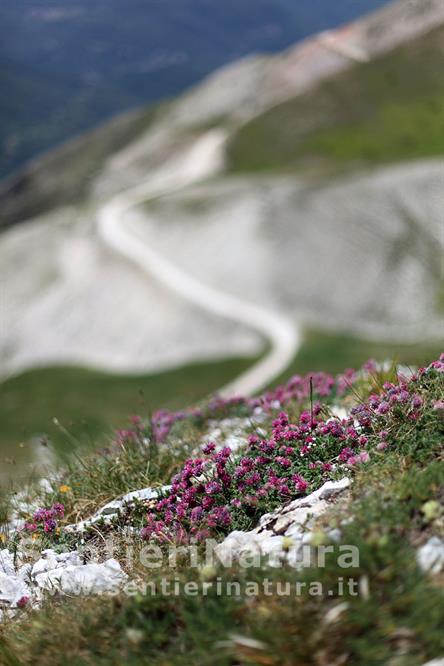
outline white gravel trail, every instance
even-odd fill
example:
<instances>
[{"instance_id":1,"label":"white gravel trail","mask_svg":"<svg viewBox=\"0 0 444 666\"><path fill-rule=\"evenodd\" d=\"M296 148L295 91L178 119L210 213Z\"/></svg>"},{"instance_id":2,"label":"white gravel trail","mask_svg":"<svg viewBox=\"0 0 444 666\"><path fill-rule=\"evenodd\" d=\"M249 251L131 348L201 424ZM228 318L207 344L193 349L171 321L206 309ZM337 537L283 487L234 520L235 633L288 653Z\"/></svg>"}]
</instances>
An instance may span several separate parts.
<instances>
[{"instance_id":1,"label":"white gravel trail","mask_svg":"<svg viewBox=\"0 0 444 666\"><path fill-rule=\"evenodd\" d=\"M176 293L211 313L240 323L255 330L267 339L270 347L266 355L249 369L218 392L225 397L240 395L251 395L261 390L288 367L299 348L301 337L300 330L291 319L281 314L206 285L178 268L170 261L148 246L126 222L125 218L131 209L152 198L171 193L212 176L222 169L224 161L224 148L227 136L225 131L216 128L199 137L192 146L169 162L139 185L116 195L99 210L97 219L99 236L108 246L134 263Z\"/></svg>"}]
</instances>

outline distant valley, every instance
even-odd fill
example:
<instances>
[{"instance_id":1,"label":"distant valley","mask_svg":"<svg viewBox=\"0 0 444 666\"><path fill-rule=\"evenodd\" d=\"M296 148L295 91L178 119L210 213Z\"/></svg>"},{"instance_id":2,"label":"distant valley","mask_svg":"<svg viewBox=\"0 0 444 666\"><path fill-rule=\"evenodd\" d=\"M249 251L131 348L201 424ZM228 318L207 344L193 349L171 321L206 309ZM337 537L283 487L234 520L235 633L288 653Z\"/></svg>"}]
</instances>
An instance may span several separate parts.
<instances>
[{"instance_id":1,"label":"distant valley","mask_svg":"<svg viewBox=\"0 0 444 666\"><path fill-rule=\"evenodd\" d=\"M93 3L82 0L76 0L66 5L57 0L4 0L1 9L0 83L3 93L0 115L0 178L15 170L28 159L71 137L82 133L119 112L175 95L221 65L252 53L275 52L314 32L335 26L385 4L386 0L343 0L335 4L327 0L317 0L308 4L284 0L245 0L241 3L231 0L222 4L213 0L167 0L160 2L149 0L98 0Z\"/></svg>"}]
</instances>

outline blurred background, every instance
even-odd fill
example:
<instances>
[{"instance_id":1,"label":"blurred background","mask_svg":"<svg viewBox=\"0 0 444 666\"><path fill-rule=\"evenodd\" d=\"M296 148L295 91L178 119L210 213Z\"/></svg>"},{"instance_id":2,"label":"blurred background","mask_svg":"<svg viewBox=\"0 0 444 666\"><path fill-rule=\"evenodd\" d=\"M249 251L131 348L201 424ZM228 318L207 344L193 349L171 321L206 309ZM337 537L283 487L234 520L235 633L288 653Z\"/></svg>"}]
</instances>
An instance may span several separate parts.
<instances>
[{"instance_id":1,"label":"blurred background","mask_svg":"<svg viewBox=\"0 0 444 666\"><path fill-rule=\"evenodd\" d=\"M295 0L162 0L3 0L0 10L0 277L2 286L0 344L0 480L25 473L61 452L84 446L99 447L133 413L147 415L157 408L181 409L222 388L260 390L302 372L359 367L368 357L421 366L442 352L444 313L443 247L444 243L444 7L441 0L313 0L309 3ZM253 379L235 384L253 367L257 369Z\"/></svg>"}]
</instances>

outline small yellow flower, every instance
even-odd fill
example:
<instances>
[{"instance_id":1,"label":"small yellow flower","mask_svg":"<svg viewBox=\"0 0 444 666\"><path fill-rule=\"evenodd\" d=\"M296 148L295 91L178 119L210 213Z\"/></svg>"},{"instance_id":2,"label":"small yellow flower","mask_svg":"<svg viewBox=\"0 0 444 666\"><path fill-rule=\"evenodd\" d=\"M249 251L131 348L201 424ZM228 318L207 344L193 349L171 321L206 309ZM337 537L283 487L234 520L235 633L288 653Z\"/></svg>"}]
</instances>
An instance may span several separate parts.
<instances>
[{"instance_id":1,"label":"small yellow flower","mask_svg":"<svg viewBox=\"0 0 444 666\"><path fill-rule=\"evenodd\" d=\"M6 542L6 535L2 533L0 533L0 542L2 543Z\"/></svg>"},{"instance_id":2,"label":"small yellow flower","mask_svg":"<svg viewBox=\"0 0 444 666\"><path fill-rule=\"evenodd\" d=\"M59 487L59 492L63 493L67 493L67 492L71 491L71 487L67 485L62 485L60 486Z\"/></svg>"}]
</instances>

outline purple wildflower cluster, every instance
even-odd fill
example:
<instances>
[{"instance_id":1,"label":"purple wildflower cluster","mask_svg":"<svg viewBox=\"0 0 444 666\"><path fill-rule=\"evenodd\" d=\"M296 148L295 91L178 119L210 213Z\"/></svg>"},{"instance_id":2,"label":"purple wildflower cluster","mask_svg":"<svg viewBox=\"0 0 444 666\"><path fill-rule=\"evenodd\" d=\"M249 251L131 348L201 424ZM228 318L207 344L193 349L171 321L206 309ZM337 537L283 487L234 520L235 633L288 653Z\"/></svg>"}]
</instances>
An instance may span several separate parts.
<instances>
[{"instance_id":1,"label":"purple wildflower cluster","mask_svg":"<svg viewBox=\"0 0 444 666\"><path fill-rule=\"evenodd\" d=\"M225 399L219 396L214 396L204 407L192 407L181 411L173 412L166 410L158 410L152 415L151 424L153 435L157 443L164 442L175 423L188 419L198 422L204 422L210 418L222 418L230 413L230 409L241 408L247 408L250 412L250 400L240 397L236 397Z\"/></svg>"},{"instance_id":2,"label":"purple wildflower cluster","mask_svg":"<svg viewBox=\"0 0 444 666\"><path fill-rule=\"evenodd\" d=\"M312 391L314 396L318 398L326 398L334 396L342 396L359 378L360 374L354 370L350 369L335 377L327 373L321 372L311 373L304 376L295 375L287 383L265 393L259 397L249 398L237 397L225 399L219 396L214 397L208 404L201 408L195 407L176 412L170 412L166 410L159 410L153 414L151 422L153 434L157 442L164 442L175 423L188 419L198 420L204 422L209 419L220 419L230 415L235 410L243 410L248 414L252 413L255 408L260 408L267 413L271 413L290 404L295 407L304 404ZM364 369L367 373L375 370L377 364L373 361L369 361Z\"/></svg>"},{"instance_id":3,"label":"purple wildflower cluster","mask_svg":"<svg viewBox=\"0 0 444 666\"><path fill-rule=\"evenodd\" d=\"M25 608L29 603L30 601L30 597L28 596L22 596L17 602L17 607L21 609Z\"/></svg>"},{"instance_id":4,"label":"purple wildflower cluster","mask_svg":"<svg viewBox=\"0 0 444 666\"><path fill-rule=\"evenodd\" d=\"M153 433L154 438L156 442L162 442L165 440L174 424L194 415L199 416L200 414L200 410L194 410L194 412L188 411L183 411L171 412L167 410L157 410L153 415L151 420Z\"/></svg>"},{"instance_id":5,"label":"purple wildflower cluster","mask_svg":"<svg viewBox=\"0 0 444 666\"><path fill-rule=\"evenodd\" d=\"M25 523L24 530L30 533L38 532L51 533L57 529L59 519L64 517L64 505L60 503L55 503L50 509L41 508L36 511L33 516L32 521Z\"/></svg>"},{"instance_id":6,"label":"purple wildflower cluster","mask_svg":"<svg viewBox=\"0 0 444 666\"><path fill-rule=\"evenodd\" d=\"M202 447L202 456L187 460L182 469L172 480L171 490L167 496L159 500L147 516L141 535L144 539L155 538L160 541L185 541L191 537L200 540L212 534L235 527L251 525L264 512L316 488L324 481L343 474L352 467L369 462L372 450L382 453L394 438L390 430L394 417L400 414L403 420L417 421L423 408L423 399L418 391L419 381L428 370L422 369L409 378L398 376L398 384L386 382L380 394L373 394L366 400L352 409L349 417L344 419L332 418L317 400L293 422L284 410L273 420L270 436L250 435L245 449L240 453L234 452L227 446L219 449L213 441ZM310 378L295 377L285 386L249 401L252 406L259 406L306 402L310 394ZM323 373L313 375L312 385L318 395L328 397L334 392L343 393L347 386L355 382L358 375L352 370L335 379ZM428 367L444 373L444 354Z\"/></svg>"},{"instance_id":7,"label":"purple wildflower cluster","mask_svg":"<svg viewBox=\"0 0 444 666\"><path fill-rule=\"evenodd\" d=\"M321 406L315 403L312 412L303 411L296 424L290 422L287 414L282 411L273 422L270 437L262 438L255 434L249 436L247 447L242 455L234 454L228 445L219 450L215 443L208 443L201 449L204 457L187 460L181 472L173 478L171 490L167 498L161 499L147 517L147 523L142 532L142 537L147 539L155 536L161 540L182 540L185 535L192 535L199 540L214 532L223 531L243 517L247 523L252 521L265 510L297 496L305 494L315 479L329 479L337 466L337 459L344 441L354 445L346 430L350 422L340 422L333 419L327 422L320 418Z\"/></svg>"},{"instance_id":8,"label":"purple wildflower cluster","mask_svg":"<svg viewBox=\"0 0 444 666\"><path fill-rule=\"evenodd\" d=\"M141 442L146 436L146 426L142 418L138 415L134 415L129 418L130 426L126 429L121 429L117 431L115 443L119 446L124 446L128 444L135 444Z\"/></svg>"}]
</instances>

